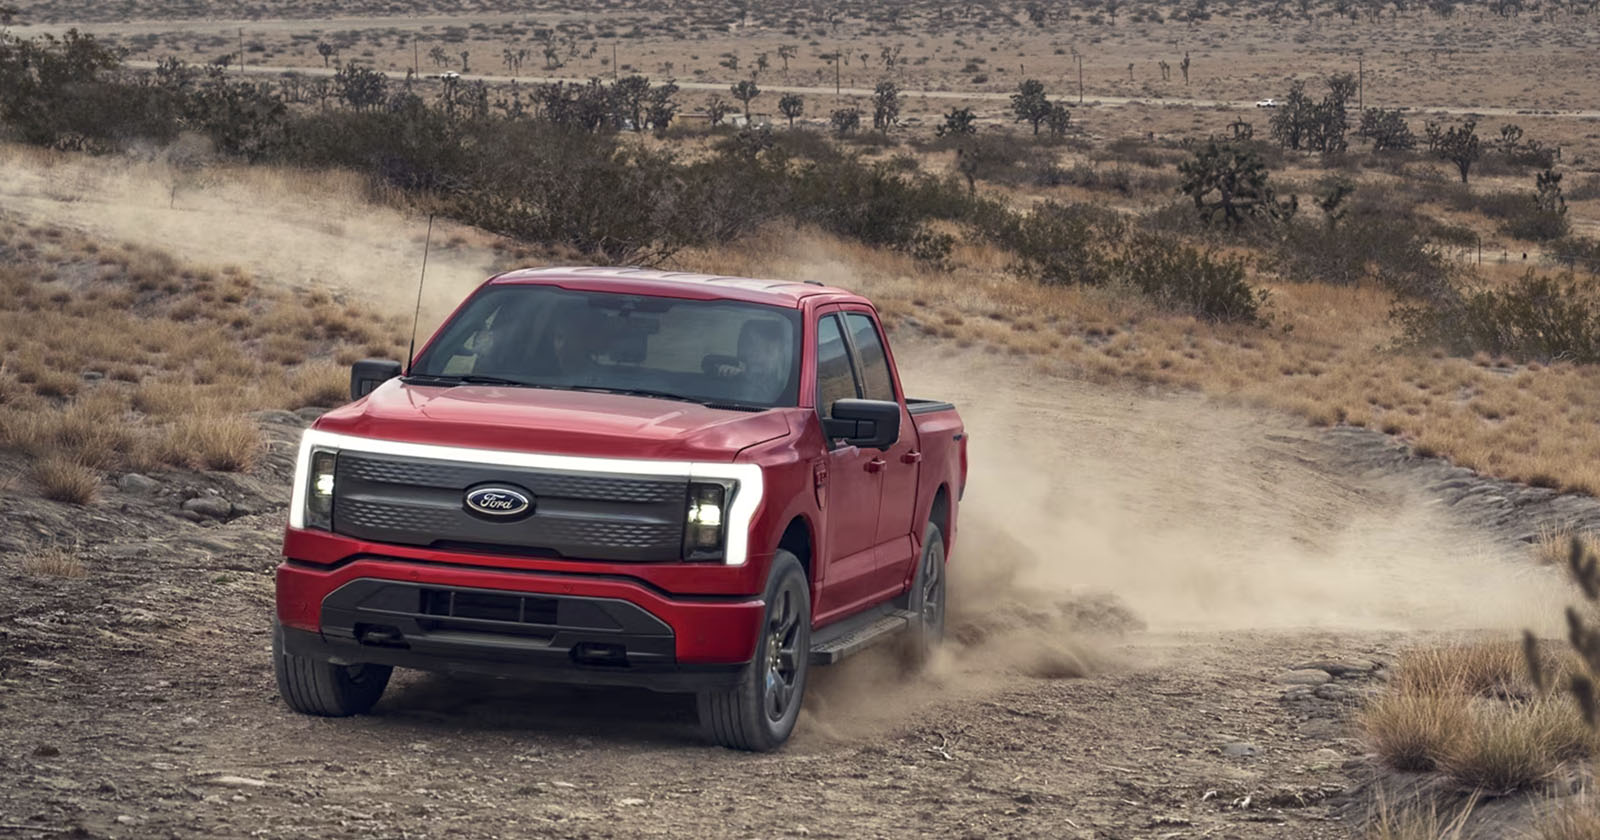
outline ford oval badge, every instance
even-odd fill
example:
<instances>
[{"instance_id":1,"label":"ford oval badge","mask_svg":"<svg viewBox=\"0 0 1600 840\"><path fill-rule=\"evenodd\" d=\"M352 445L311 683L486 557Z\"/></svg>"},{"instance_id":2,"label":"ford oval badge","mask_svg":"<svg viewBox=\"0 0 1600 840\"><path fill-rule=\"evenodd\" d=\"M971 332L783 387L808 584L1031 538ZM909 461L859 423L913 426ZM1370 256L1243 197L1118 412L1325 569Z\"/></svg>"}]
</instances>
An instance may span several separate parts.
<instances>
[{"instance_id":1,"label":"ford oval badge","mask_svg":"<svg viewBox=\"0 0 1600 840\"><path fill-rule=\"evenodd\" d=\"M503 486L483 486L469 490L465 497L465 505L469 511L483 516L508 519L526 515L532 512L532 500L525 492Z\"/></svg>"}]
</instances>

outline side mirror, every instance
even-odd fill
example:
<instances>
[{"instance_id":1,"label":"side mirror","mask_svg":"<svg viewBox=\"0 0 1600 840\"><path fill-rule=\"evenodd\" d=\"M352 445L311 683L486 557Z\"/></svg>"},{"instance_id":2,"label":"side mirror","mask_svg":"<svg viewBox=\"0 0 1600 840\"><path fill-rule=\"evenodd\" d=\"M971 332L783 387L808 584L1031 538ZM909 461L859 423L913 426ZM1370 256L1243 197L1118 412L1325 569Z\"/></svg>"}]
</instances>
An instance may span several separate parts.
<instances>
[{"instance_id":1,"label":"side mirror","mask_svg":"<svg viewBox=\"0 0 1600 840\"><path fill-rule=\"evenodd\" d=\"M360 399L370 393L385 382L401 375L403 369L401 363L395 361L378 359L368 359L355 362L351 369L350 396L352 400Z\"/></svg>"},{"instance_id":2,"label":"side mirror","mask_svg":"<svg viewBox=\"0 0 1600 840\"><path fill-rule=\"evenodd\" d=\"M859 399L842 399L834 402L831 407L832 417L824 421L824 431L830 440L842 439L848 444L864 448L888 449L899 439L901 408L897 402Z\"/></svg>"}]
</instances>

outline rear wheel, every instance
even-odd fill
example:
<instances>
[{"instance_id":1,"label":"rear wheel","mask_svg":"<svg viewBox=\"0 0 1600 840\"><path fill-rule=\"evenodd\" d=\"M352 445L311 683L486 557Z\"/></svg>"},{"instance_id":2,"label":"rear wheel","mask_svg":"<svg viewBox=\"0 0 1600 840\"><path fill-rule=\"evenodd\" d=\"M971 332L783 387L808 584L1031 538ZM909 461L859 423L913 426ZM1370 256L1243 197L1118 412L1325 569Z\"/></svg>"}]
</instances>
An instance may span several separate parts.
<instances>
[{"instance_id":1,"label":"rear wheel","mask_svg":"<svg viewBox=\"0 0 1600 840\"><path fill-rule=\"evenodd\" d=\"M352 716L369 712L384 692L393 670L391 666L366 664L343 666L290 654L284 650L281 627L274 622L273 643L273 659L278 689L285 703L294 711L304 714L334 717Z\"/></svg>"},{"instance_id":2,"label":"rear wheel","mask_svg":"<svg viewBox=\"0 0 1600 840\"><path fill-rule=\"evenodd\" d=\"M936 523L929 522L925 529L922 551L910 594L908 606L915 616L907 641L907 656L913 666L923 666L943 640L945 628L946 602L945 548L941 530Z\"/></svg>"},{"instance_id":3,"label":"rear wheel","mask_svg":"<svg viewBox=\"0 0 1600 840\"><path fill-rule=\"evenodd\" d=\"M803 568L793 554L780 550L774 559L765 595L766 608L755 655L734 688L702 692L697 697L700 719L710 739L725 747L754 751L768 751L782 745L793 731L804 695L809 662L811 620L809 587Z\"/></svg>"}]
</instances>

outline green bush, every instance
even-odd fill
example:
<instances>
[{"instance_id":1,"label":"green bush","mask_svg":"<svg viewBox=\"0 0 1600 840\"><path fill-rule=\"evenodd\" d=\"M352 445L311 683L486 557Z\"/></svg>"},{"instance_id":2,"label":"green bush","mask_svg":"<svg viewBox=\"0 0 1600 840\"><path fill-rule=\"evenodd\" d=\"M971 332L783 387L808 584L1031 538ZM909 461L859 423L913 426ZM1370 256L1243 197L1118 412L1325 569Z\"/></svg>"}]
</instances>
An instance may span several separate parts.
<instances>
[{"instance_id":1,"label":"green bush","mask_svg":"<svg viewBox=\"0 0 1600 840\"><path fill-rule=\"evenodd\" d=\"M1149 234L1137 234L1125 240L1106 266L1107 274L1115 281L1136 288L1163 307L1192 313L1211 320L1257 323L1262 322L1261 309L1267 298L1267 291L1253 289L1246 281L1246 266L1242 259L1200 249L1169 237Z\"/></svg>"},{"instance_id":2,"label":"green bush","mask_svg":"<svg viewBox=\"0 0 1600 840\"><path fill-rule=\"evenodd\" d=\"M1402 327L1407 341L1418 345L1437 346L1460 356L1483 352L1524 361L1548 361L1561 359L1582 363L1600 362L1600 297L1589 285L1577 283L1571 273L1542 277L1531 271L1508 287L1467 289L1448 299L1397 308L1393 315Z\"/></svg>"}]
</instances>

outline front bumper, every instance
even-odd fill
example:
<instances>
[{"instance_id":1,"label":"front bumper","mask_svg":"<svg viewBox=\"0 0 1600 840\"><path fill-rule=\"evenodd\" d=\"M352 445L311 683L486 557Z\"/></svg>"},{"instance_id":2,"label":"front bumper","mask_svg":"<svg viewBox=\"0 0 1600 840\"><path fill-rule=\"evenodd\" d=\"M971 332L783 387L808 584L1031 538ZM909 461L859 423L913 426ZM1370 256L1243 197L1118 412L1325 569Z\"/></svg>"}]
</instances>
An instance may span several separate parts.
<instances>
[{"instance_id":1,"label":"front bumper","mask_svg":"<svg viewBox=\"0 0 1600 840\"><path fill-rule=\"evenodd\" d=\"M372 663L439 671L514 676L558 682L638 685L665 691L686 691L733 683L753 655L764 605L757 597L675 598L629 578L471 568L363 555L331 568L289 561L277 569L277 610L287 652L337 664Z\"/></svg>"}]
</instances>

